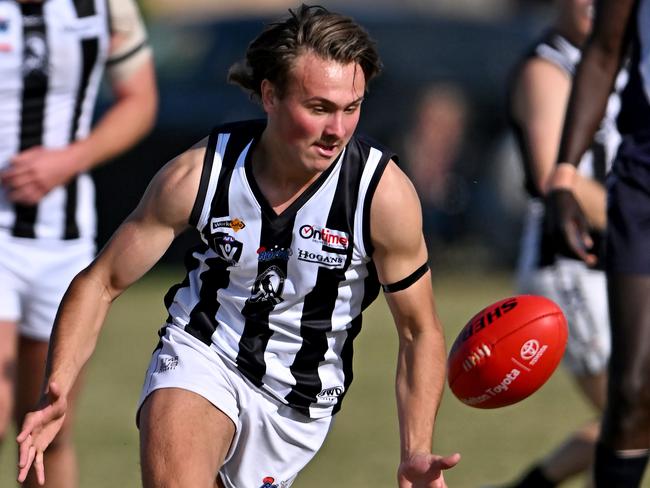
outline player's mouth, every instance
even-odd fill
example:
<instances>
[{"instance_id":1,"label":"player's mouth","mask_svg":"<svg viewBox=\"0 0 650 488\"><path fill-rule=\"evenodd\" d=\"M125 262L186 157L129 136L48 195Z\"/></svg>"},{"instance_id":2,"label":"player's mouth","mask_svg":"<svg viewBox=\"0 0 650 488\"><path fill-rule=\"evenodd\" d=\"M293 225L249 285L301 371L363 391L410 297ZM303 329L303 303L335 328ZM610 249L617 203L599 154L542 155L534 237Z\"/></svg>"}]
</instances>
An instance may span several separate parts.
<instances>
[{"instance_id":1,"label":"player's mouth","mask_svg":"<svg viewBox=\"0 0 650 488\"><path fill-rule=\"evenodd\" d=\"M329 158L335 156L338 150L339 146L338 144L330 144L322 142L316 142L314 145L317 151L322 157Z\"/></svg>"}]
</instances>

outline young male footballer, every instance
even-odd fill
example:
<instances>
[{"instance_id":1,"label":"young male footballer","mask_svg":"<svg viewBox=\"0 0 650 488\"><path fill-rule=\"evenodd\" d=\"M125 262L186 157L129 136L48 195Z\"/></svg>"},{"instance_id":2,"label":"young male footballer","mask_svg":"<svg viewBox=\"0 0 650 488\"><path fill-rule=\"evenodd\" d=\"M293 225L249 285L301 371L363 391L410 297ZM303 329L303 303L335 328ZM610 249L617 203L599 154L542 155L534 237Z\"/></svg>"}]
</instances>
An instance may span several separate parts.
<instances>
[{"instance_id":1,"label":"young male footballer","mask_svg":"<svg viewBox=\"0 0 650 488\"><path fill-rule=\"evenodd\" d=\"M352 382L353 340L361 330L361 312L375 299L382 284L399 333L396 388L401 444L397 486L446 488L443 471L459 462L459 454L444 457L431 453L434 424L445 377L445 348L441 326L435 312L418 199L409 181L394 163L392 152L355 133L367 84L381 69L374 43L355 21L322 8L302 5L285 20L270 25L250 44L245 60L232 68L228 77L259 100L267 116L265 120L237 122L215 128L208 137L160 169L140 203L94 262L74 279L60 307L48 362L47 382L41 408L28 415L18 439L21 451L19 479L23 478L32 465L43 480L42 454L65 418L67 396L78 372L91 355L110 303L155 264L178 234L192 226L199 232L202 244L186 253L186 279L171 287L164 300L169 313L146 375L139 408L142 478L145 487L288 487L321 446Z\"/></svg>"}]
</instances>

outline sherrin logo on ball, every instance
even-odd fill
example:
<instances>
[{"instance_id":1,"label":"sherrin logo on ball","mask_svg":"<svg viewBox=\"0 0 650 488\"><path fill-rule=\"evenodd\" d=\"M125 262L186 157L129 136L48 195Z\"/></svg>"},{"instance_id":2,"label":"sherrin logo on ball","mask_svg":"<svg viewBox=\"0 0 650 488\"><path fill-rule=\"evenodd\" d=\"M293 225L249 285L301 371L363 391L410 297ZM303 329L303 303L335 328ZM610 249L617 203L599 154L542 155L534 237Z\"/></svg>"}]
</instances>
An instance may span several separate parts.
<instances>
[{"instance_id":1,"label":"sherrin logo on ball","mask_svg":"<svg viewBox=\"0 0 650 488\"><path fill-rule=\"evenodd\" d=\"M559 307L551 300L544 297L532 295L519 295L501 300L485 308L472 317L459 333L450 350L448 361L448 383L455 396L463 403L478 408L498 408L521 401L539 389L550 377L562 359L568 335L566 319Z\"/></svg>"}]
</instances>

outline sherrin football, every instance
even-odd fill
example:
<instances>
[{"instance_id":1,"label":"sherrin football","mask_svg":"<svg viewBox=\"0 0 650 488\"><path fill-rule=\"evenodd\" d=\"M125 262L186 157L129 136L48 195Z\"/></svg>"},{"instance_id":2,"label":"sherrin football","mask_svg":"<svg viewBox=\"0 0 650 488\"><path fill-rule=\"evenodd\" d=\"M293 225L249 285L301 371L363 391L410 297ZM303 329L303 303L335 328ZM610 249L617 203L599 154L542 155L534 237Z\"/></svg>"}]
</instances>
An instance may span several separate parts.
<instances>
[{"instance_id":1,"label":"sherrin football","mask_svg":"<svg viewBox=\"0 0 650 488\"><path fill-rule=\"evenodd\" d=\"M556 303L544 297L532 295L520 295L501 300L481 310L462 329L451 348L448 360L448 382L451 390L460 401L472 407L488 409L511 405L524 399L536 391L547 381L561 361L566 345L568 333L566 318Z\"/></svg>"}]
</instances>

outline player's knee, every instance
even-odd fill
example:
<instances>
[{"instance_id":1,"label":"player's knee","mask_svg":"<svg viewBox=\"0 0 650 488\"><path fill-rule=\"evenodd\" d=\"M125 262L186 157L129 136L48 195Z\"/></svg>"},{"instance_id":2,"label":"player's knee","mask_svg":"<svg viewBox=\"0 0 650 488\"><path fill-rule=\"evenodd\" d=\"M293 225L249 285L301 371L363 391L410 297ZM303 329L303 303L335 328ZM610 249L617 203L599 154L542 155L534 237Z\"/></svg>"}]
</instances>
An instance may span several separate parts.
<instances>
[{"instance_id":1,"label":"player's knee","mask_svg":"<svg viewBox=\"0 0 650 488\"><path fill-rule=\"evenodd\" d=\"M611 414L617 419L617 423L625 434L626 431L632 434L642 431L645 432L650 428L650 379L642 375L637 376L633 375L628 375L619 382L614 388L614 394L609 407Z\"/></svg>"}]
</instances>

